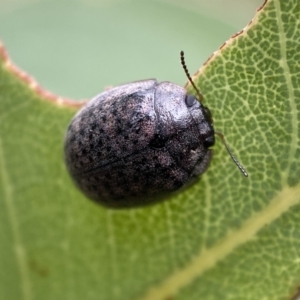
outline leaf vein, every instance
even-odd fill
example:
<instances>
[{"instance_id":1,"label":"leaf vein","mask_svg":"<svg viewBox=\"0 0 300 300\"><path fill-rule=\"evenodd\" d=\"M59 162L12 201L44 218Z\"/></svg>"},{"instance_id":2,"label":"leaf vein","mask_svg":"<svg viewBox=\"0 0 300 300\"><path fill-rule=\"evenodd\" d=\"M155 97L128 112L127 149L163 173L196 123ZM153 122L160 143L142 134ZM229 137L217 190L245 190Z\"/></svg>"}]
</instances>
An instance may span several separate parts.
<instances>
[{"instance_id":1,"label":"leaf vein","mask_svg":"<svg viewBox=\"0 0 300 300\"><path fill-rule=\"evenodd\" d=\"M295 95L292 82L291 74L292 74L288 64L287 50L286 48L287 38L284 29L284 23L282 19L280 4L280 0L276 0L278 1L274 1L277 16L277 20L280 43L281 61L281 66L283 69L287 84L289 99L291 110L291 121L292 127L290 149L288 157L289 157L288 164L286 168L287 172L284 173L283 182L286 182L289 175L289 172L291 168L292 163L296 153L296 149L298 141L297 109Z\"/></svg>"},{"instance_id":2,"label":"leaf vein","mask_svg":"<svg viewBox=\"0 0 300 300\"><path fill-rule=\"evenodd\" d=\"M31 286L30 284L28 268L26 262L26 252L23 244L22 243L17 216L13 201L13 190L5 164L5 157L2 145L2 141L0 137L0 174L3 180L4 184L4 202L5 202L12 231L13 238L15 247L14 251L16 256L17 263L19 267L20 274L21 286L23 297L24 300L28 300L32 299Z\"/></svg>"},{"instance_id":3,"label":"leaf vein","mask_svg":"<svg viewBox=\"0 0 300 300\"><path fill-rule=\"evenodd\" d=\"M294 187L285 186L285 188L273 198L268 206L260 212L254 215L244 222L244 225L237 230L231 232L218 243L209 249L202 251L182 269L172 274L158 286L150 289L140 300L165 299L175 294L178 290L186 286L202 274L215 266L219 261L223 260L232 253L238 247L252 240L259 231L272 222L281 216L293 206L300 203L300 183Z\"/></svg>"}]
</instances>

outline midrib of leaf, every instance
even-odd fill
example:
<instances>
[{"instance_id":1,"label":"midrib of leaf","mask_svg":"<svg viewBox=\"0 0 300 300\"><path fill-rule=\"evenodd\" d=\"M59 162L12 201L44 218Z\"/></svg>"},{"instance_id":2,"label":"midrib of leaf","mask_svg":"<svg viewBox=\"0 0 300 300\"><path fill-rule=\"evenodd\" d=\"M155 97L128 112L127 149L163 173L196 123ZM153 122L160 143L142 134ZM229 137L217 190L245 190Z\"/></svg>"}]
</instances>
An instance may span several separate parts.
<instances>
[{"instance_id":1,"label":"midrib of leaf","mask_svg":"<svg viewBox=\"0 0 300 300\"><path fill-rule=\"evenodd\" d=\"M29 274L26 262L26 253L23 244L22 244L17 215L13 201L13 190L5 164L5 157L2 145L2 141L0 137L0 173L4 183L4 195L5 195L4 199L8 213L8 218L9 216L10 223L12 230L12 234L15 248L14 251L19 268L20 272L21 284L22 295L23 295L22 299L27 300L32 299L31 288L29 277Z\"/></svg>"},{"instance_id":2,"label":"midrib of leaf","mask_svg":"<svg viewBox=\"0 0 300 300\"><path fill-rule=\"evenodd\" d=\"M297 110L295 98L294 89L292 84L291 73L288 64L287 59L288 61L287 54L286 45L287 41L284 30L281 11L280 5L280 1L274 1L276 12L278 25L278 29L280 40L280 49L281 57L280 64L284 71L284 74L286 81L288 89L289 100L291 108L291 122L292 126L291 141L291 145L289 154L289 158L295 158L296 149L298 142L298 133L297 114ZM284 185L287 181L292 162L292 160L288 160L288 165L285 172L283 173L282 181Z\"/></svg>"},{"instance_id":3,"label":"midrib of leaf","mask_svg":"<svg viewBox=\"0 0 300 300\"><path fill-rule=\"evenodd\" d=\"M268 224L270 224L293 206L300 203L300 184L293 187L285 186L285 188L272 199L267 207L247 220L240 229L230 232L226 237L209 249L202 251L182 269L172 274L157 287L149 290L148 292L141 300L163 299L167 299L170 295L174 295L181 288L188 285L195 279L201 275L206 271L212 268L220 261L224 259L234 251L238 247L254 238L257 233Z\"/></svg>"}]
</instances>

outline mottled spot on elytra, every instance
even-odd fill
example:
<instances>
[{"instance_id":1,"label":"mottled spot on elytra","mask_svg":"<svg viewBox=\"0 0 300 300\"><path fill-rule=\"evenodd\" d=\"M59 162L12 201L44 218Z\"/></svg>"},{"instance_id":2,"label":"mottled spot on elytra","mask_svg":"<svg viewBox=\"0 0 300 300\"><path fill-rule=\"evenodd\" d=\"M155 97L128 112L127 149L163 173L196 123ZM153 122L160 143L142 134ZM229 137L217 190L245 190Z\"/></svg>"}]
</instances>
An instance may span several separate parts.
<instances>
[{"instance_id":1,"label":"mottled spot on elytra","mask_svg":"<svg viewBox=\"0 0 300 300\"><path fill-rule=\"evenodd\" d=\"M75 142L76 138L76 137L77 136L73 135L70 140L70 144L71 143Z\"/></svg>"},{"instance_id":2,"label":"mottled spot on elytra","mask_svg":"<svg viewBox=\"0 0 300 300\"><path fill-rule=\"evenodd\" d=\"M82 137L85 133L85 130L83 129L82 128L79 132L79 133Z\"/></svg>"},{"instance_id":3,"label":"mottled spot on elytra","mask_svg":"<svg viewBox=\"0 0 300 300\"><path fill-rule=\"evenodd\" d=\"M118 134L122 133L122 129L119 125L116 129L116 134Z\"/></svg>"}]
</instances>

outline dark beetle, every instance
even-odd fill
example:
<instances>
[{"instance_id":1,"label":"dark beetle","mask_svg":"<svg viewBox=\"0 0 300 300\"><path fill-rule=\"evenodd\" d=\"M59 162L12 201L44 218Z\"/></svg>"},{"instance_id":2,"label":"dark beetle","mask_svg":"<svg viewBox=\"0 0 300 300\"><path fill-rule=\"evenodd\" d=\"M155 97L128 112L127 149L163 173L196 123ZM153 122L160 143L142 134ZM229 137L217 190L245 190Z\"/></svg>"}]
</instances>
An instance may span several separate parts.
<instances>
[{"instance_id":1,"label":"dark beetle","mask_svg":"<svg viewBox=\"0 0 300 300\"><path fill-rule=\"evenodd\" d=\"M160 200L197 179L208 167L212 154L210 148L215 143L213 123L209 109L202 105L195 96L186 93L184 88L169 82L158 82L153 79L126 84L106 91L97 96L89 102L76 114L68 128L65 143L65 158L67 167L74 181L86 196L106 206L120 208L146 205Z\"/></svg>"}]
</instances>

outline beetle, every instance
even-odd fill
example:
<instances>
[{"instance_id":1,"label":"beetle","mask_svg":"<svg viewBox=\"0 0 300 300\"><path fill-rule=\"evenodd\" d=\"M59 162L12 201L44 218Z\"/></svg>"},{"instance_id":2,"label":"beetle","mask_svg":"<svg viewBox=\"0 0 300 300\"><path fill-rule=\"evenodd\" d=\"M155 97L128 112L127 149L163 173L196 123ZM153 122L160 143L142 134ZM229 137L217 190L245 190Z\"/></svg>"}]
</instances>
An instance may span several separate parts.
<instances>
[{"instance_id":1,"label":"beetle","mask_svg":"<svg viewBox=\"0 0 300 300\"><path fill-rule=\"evenodd\" d=\"M154 203L162 200L190 185L208 168L212 155L211 147L215 144L215 133L220 137L232 159L244 175L248 176L245 170L232 154L222 134L214 130L212 117L208 108L202 104L203 96L193 82L185 64L183 50L181 56L181 63L188 78L198 95L198 100L193 94L188 94L184 88L173 83L167 82L159 82L154 79L138 81L116 87L99 94L78 111L72 120L68 128L65 140L65 161L68 170L75 183L87 197L105 206L113 208L125 208L141 206Z\"/></svg>"}]
</instances>

